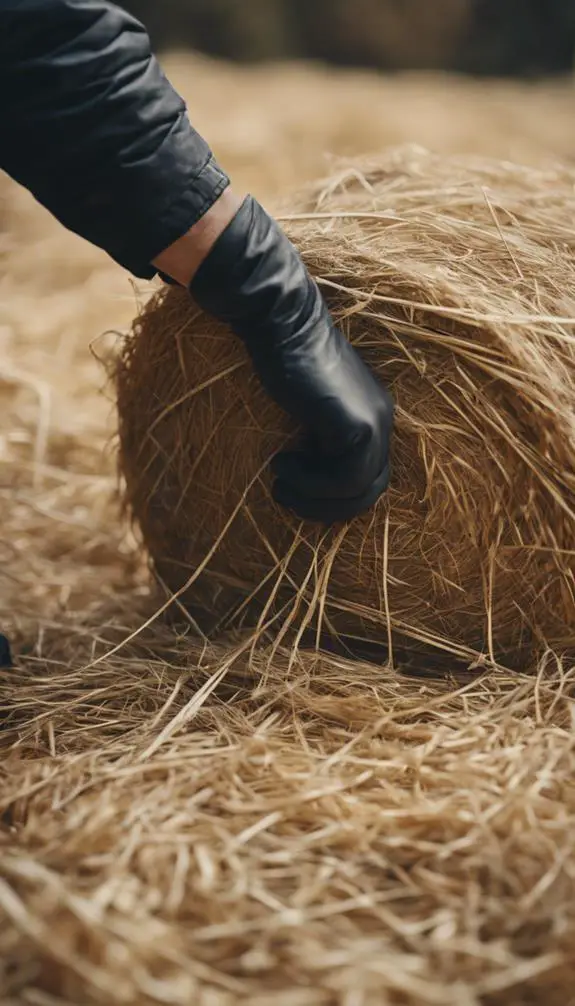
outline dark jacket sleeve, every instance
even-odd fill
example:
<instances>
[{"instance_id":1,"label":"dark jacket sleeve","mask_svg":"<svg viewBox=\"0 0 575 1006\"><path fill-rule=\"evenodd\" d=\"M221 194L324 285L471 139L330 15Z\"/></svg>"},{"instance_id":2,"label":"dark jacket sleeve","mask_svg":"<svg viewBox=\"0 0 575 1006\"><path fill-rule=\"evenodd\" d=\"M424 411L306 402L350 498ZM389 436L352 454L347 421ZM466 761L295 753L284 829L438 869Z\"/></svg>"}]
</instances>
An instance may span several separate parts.
<instances>
[{"instance_id":1,"label":"dark jacket sleeve","mask_svg":"<svg viewBox=\"0 0 575 1006\"><path fill-rule=\"evenodd\" d=\"M197 222L230 182L216 163L206 142L191 128L184 103L165 78L150 49L149 37L141 24L114 4L100 0L0 0L0 167L34 194L66 227L106 250L111 256L137 276L148 279L156 273L149 262Z\"/></svg>"}]
</instances>

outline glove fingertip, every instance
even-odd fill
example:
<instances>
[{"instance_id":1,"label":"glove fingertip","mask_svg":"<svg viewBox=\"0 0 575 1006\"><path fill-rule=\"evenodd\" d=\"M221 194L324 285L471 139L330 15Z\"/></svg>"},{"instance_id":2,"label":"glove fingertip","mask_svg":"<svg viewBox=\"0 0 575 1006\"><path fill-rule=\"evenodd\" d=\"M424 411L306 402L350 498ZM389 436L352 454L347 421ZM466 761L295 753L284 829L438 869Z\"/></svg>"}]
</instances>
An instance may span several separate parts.
<instances>
[{"instance_id":1,"label":"glove fingertip","mask_svg":"<svg viewBox=\"0 0 575 1006\"><path fill-rule=\"evenodd\" d=\"M318 500L304 496L293 490L291 486L278 478L272 486L272 496L275 502L283 509L288 511L298 519L318 524L328 525L333 522L329 515L330 506L328 501Z\"/></svg>"},{"instance_id":2,"label":"glove fingertip","mask_svg":"<svg viewBox=\"0 0 575 1006\"><path fill-rule=\"evenodd\" d=\"M305 479L305 474L302 462L302 456L296 452L291 452L287 451L278 453L272 460L270 466L272 472L275 477L283 482L300 486Z\"/></svg>"},{"instance_id":3,"label":"glove fingertip","mask_svg":"<svg viewBox=\"0 0 575 1006\"><path fill-rule=\"evenodd\" d=\"M390 470L387 465L368 490L360 497L352 499L318 499L303 495L294 490L292 486L281 479L277 479L272 486L272 496L275 502L283 508L290 511L301 519L328 526L345 523L369 511L386 491L389 485Z\"/></svg>"},{"instance_id":4,"label":"glove fingertip","mask_svg":"<svg viewBox=\"0 0 575 1006\"><path fill-rule=\"evenodd\" d=\"M273 501L284 509L295 510L297 506L297 498L288 485L281 478L276 478L273 482L271 492Z\"/></svg>"}]
</instances>

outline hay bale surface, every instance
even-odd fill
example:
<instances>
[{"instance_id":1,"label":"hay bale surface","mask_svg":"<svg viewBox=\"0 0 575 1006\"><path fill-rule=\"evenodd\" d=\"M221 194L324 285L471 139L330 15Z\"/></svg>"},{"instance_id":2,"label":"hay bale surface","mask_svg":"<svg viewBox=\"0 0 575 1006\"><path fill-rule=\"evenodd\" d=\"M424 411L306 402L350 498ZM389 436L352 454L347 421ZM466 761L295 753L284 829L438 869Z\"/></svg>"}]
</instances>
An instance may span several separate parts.
<instances>
[{"instance_id":1,"label":"hay bale surface","mask_svg":"<svg viewBox=\"0 0 575 1006\"><path fill-rule=\"evenodd\" d=\"M161 293L147 306L126 343L117 378L120 425L120 461L126 484L126 498L163 582L180 596L208 630L258 621L280 633L310 630L394 645L404 638L468 656L480 654L515 667L548 644L561 651L574 646L575 454L574 377L575 373L574 174L567 170L539 172L496 162L445 160L408 148L370 162L352 164L295 200L295 214L286 225L347 334L396 397L397 421L391 491L370 514L328 533L288 518L270 500L267 461L296 432L261 391L238 341L202 314L179 289Z\"/></svg>"}]
</instances>

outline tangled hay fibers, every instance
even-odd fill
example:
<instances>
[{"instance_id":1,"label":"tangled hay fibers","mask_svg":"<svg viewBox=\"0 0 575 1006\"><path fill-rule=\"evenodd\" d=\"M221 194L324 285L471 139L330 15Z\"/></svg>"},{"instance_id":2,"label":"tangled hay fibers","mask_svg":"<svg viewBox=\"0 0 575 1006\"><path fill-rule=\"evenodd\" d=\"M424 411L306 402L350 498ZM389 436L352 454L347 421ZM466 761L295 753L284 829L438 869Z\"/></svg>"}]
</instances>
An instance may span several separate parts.
<instances>
[{"instance_id":1,"label":"tangled hay fibers","mask_svg":"<svg viewBox=\"0 0 575 1006\"><path fill-rule=\"evenodd\" d=\"M540 172L494 161L447 160L409 147L366 162L349 164L296 199L285 223L344 330L396 397L397 419L391 490L371 514L327 533L288 518L270 501L267 461L295 432L262 392L236 339L199 312L182 290L162 291L147 305L125 345L117 374L121 461L129 507L139 523L159 577L211 630L244 621L301 639L310 631L395 646L397 639L517 666L547 645L564 652L575 645L575 218L574 171L561 168Z\"/></svg>"}]
</instances>

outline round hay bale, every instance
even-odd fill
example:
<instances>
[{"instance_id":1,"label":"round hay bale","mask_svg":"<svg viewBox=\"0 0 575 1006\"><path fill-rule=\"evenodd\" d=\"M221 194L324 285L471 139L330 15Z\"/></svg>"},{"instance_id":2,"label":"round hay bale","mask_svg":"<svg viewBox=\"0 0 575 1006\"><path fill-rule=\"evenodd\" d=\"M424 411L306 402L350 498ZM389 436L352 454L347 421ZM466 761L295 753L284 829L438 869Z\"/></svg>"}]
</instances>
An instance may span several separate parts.
<instances>
[{"instance_id":1,"label":"round hay bale","mask_svg":"<svg viewBox=\"0 0 575 1006\"><path fill-rule=\"evenodd\" d=\"M124 347L117 374L121 465L129 508L139 524L160 579L211 630L242 624L269 625L278 638L310 631L388 645L403 639L466 656L477 654L517 667L546 645L564 651L575 645L575 221L574 172L562 168L541 172L501 163L442 159L410 147L371 161L351 164L297 198L286 227L321 286L339 323L394 395L398 407L391 488L372 513L328 532L287 517L270 499L267 461L296 432L261 390L238 340L201 313L180 289L160 293L145 307Z\"/></svg>"}]
</instances>

